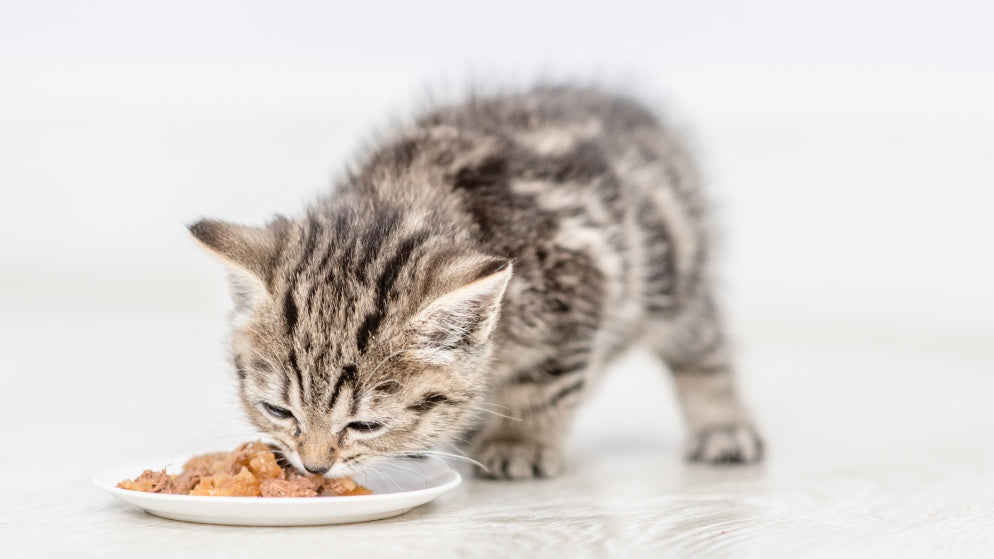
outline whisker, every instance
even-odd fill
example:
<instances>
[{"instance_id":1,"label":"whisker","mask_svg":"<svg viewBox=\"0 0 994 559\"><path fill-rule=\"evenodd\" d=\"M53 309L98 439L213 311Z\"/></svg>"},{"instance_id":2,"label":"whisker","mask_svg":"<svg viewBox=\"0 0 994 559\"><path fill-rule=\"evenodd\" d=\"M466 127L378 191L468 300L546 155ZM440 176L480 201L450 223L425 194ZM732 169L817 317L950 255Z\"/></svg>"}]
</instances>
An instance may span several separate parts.
<instances>
[{"instance_id":1,"label":"whisker","mask_svg":"<svg viewBox=\"0 0 994 559\"><path fill-rule=\"evenodd\" d=\"M507 410L512 409L508 406L504 405L493 402L480 402L477 404L482 405L486 405L503 408Z\"/></svg>"},{"instance_id":2,"label":"whisker","mask_svg":"<svg viewBox=\"0 0 994 559\"><path fill-rule=\"evenodd\" d=\"M401 472L409 474L419 475L426 486L431 482L436 482L438 481L427 475L423 468L420 468L420 464L408 462L394 462L385 464Z\"/></svg>"},{"instance_id":3,"label":"whisker","mask_svg":"<svg viewBox=\"0 0 994 559\"><path fill-rule=\"evenodd\" d=\"M516 417L504 414L491 410L485 408L481 408L473 406L469 406L469 408L478 411L491 414L499 417L511 420L518 421L522 421L523 419L519 417Z\"/></svg>"},{"instance_id":4,"label":"whisker","mask_svg":"<svg viewBox=\"0 0 994 559\"><path fill-rule=\"evenodd\" d=\"M463 455L441 451L433 450L426 450L424 451L412 452L405 455L396 455L399 456L405 456L409 457L413 455L423 455L433 457L443 457L475 465L485 470L488 470L483 464L476 460Z\"/></svg>"},{"instance_id":5,"label":"whisker","mask_svg":"<svg viewBox=\"0 0 994 559\"><path fill-rule=\"evenodd\" d=\"M402 487L391 478L385 474L379 471L372 465L368 465L363 467L362 468L365 473L366 471L377 474L380 478L389 483L393 485L398 491L402 491ZM377 467L382 466L393 466L395 465L385 462L376 464Z\"/></svg>"}]
</instances>

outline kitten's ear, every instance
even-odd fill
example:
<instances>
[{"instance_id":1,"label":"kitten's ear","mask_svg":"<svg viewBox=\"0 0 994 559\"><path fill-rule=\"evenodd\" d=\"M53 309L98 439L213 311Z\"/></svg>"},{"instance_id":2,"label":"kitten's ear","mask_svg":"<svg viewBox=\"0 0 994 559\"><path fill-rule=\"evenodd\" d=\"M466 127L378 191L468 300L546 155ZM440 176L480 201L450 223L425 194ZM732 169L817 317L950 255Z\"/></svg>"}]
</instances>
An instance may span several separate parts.
<instances>
[{"instance_id":1,"label":"kitten's ear","mask_svg":"<svg viewBox=\"0 0 994 559\"><path fill-rule=\"evenodd\" d=\"M512 261L503 259L489 259L478 266L474 266L475 271L464 284L431 302L410 321L409 328L413 336L413 350L417 358L429 363L444 365L452 362L459 347L479 344L485 342L490 338L499 317L501 302L512 273Z\"/></svg>"},{"instance_id":2,"label":"kitten's ear","mask_svg":"<svg viewBox=\"0 0 994 559\"><path fill-rule=\"evenodd\" d=\"M189 226L190 233L207 249L225 262L236 277L267 292L276 260L288 234L290 223L286 218L279 216L264 227L250 227L217 220L204 219L196 222Z\"/></svg>"}]
</instances>

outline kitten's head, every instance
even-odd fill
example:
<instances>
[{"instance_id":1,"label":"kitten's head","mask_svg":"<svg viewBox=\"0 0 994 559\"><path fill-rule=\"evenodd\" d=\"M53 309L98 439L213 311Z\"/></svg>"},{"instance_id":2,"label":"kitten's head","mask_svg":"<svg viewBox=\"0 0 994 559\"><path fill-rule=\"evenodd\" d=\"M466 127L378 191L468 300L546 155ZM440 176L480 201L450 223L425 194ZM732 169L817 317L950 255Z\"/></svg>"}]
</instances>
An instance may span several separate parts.
<instances>
[{"instance_id":1,"label":"kitten's head","mask_svg":"<svg viewBox=\"0 0 994 559\"><path fill-rule=\"evenodd\" d=\"M299 469L336 476L349 474L378 457L421 451L459 435L470 426L476 405L485 394L493 334L512 267L509 260L486 255L385 216L370 223L355 215L340 218L313 215L299 223L280 218L263 227L248 227L206 219L189 227L195 237L229 266L235 302L231 347L244 407L252 423L279 442L289 462Z\"/></svg>"}]
</instances>

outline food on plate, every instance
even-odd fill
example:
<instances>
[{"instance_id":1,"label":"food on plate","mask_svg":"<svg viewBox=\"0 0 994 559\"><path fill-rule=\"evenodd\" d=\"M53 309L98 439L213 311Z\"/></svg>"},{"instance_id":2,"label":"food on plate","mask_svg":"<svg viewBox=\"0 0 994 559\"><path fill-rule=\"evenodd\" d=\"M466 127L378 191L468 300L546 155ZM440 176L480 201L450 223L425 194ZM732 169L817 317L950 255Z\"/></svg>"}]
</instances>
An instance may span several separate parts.
<instances>
[{"instance_id":1,"label":"food on plate","mask_svg":"<svg viewBox=\"0 0 994 559\"><path fill-rule=\"evenodd\" d=\"M325 478L319 475L303 475L290 466L283 467L277 460L273 447L257 441L240 444L234 451L209 453L195 456L186 462L181 473L177 475L167 473L165 469L159 471L145 470L138 477L121 481L116 487L136 491L165 494L211 496L311 497L369 495L372 491L360 485L350 478Z\"/></svg>"}]
</instances>

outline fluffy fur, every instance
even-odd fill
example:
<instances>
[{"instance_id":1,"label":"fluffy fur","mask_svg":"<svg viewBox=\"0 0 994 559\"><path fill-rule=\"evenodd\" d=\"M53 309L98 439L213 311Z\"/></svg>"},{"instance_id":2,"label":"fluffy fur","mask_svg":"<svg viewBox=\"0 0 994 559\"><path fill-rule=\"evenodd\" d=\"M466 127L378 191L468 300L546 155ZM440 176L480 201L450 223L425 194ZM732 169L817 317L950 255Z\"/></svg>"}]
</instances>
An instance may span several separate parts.
<instances>
[{"instance_id":1,"label":"fluffy fur","mask_svg":"<svg viewBox=\"0 0 994 559\"><path fill-rule=\"evenodd\" d=\"M520 94L481 98L426 113L373 150L322 200L297 219L277 218L265 227L248 227L207 219L190 226L194 236L229 265L236 299L231 350L245 409L254 424L280 442L292 463L306 470L342 475L380 456L416 453L451 440L466 440L484 475L501 478L549 477L561 471L563 440L572 412L593 378L614 357L634 343L649 344L673 371L688 426L688 458L711 462L747 462L760 458L761 443L735 392L727 346L711 296L706 214L696 175L683 149L648 110L628 99L588 89L543 88Z\"/></svg>"}]
</instances>

